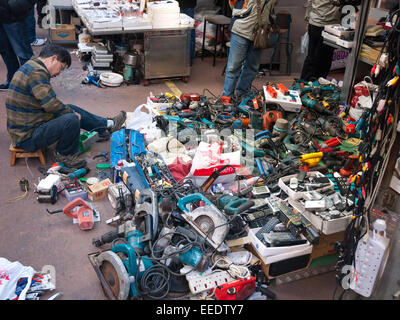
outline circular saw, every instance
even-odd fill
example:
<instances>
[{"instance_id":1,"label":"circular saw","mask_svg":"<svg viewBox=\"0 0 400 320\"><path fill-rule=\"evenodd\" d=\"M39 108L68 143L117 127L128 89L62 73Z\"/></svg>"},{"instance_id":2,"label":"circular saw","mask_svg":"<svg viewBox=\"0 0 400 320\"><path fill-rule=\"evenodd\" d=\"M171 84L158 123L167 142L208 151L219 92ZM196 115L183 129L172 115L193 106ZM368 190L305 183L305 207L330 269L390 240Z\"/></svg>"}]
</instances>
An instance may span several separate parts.
<instances>
[{"instance_id":1,"label":"circular saw","mask_svg":"<svg viewBox=\"0 0 400 320\"><path fill-rule=\"evenodd\" d=\"M209 200L200 193L196 193L182 198L178 200L178 207L185 213L181 215L192 227L199 234L214 248L218 251L226 251L228 248L224 242L225 239L229 231L229 226L227 222L227 218ZM187 207L188 204L195 203L202 200L206 205L190 211Z\"/></svg>"},{"instance_id":2,"label":"circular saw","mask_svg":"<svg viewBox=\"0 0 400 320\"><path fill-rule=\"evenodd\" d=\"M114 300L118 299L119 300L135 299L140 297L141 293L137 285L142 276L147 270L153 267L153 264L147 255L138 257L134 247L131 244L120 243L113 246L111 250L98 253L89 254L88 257L95 271L108 298Z\"/></svg>"},{"instance_id":3,"label":"circular saw","mask_svg":"<svg viewBox=\"0 0 400 320\"><path fill-rule=\"evenodd\" d=\"M107 251L100 253L97 257L97 263L99 270L104 278L109 288L115 297L119 300L125 300L129 297L130 283L130 278L128 273L122 261L118 255L112 251ZM102 283L102 284L104 288L104 284Z\"/></svg>"}]
</instances>

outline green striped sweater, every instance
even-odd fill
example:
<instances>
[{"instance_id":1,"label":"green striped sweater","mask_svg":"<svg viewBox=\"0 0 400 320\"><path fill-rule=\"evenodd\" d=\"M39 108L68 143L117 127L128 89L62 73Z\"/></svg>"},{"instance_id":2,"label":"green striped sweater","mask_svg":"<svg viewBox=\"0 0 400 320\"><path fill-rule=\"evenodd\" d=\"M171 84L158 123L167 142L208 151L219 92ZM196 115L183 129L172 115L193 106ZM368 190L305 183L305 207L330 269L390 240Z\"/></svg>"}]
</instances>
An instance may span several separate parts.
<instances>
[{"instance_id":1,"label":"green striped sweater","mask_svg":"<svg viewBox=\"0 0 400 320\"><path fill-rule=\"evenodd\" d=\"M50 83L51 76L43 62L39 58L33 57L18 69L10 83L6 99L7 121L7 129L12 139L12 144L16 147L22 142L29 139L35 128L46 122L64 114L72 112L72 110L58 99Z\"/></svg>"}]
</instances>

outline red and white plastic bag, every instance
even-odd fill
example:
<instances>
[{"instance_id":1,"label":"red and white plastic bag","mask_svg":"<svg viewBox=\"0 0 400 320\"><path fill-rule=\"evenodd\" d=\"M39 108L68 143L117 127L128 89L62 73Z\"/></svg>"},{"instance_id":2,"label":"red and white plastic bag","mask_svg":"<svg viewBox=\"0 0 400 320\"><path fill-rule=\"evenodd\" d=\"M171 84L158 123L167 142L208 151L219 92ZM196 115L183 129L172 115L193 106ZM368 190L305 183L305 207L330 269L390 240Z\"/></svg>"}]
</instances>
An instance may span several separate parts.
<instances>
[{"instance_id":1,"label":"red and white plastic bag","mask_svg":"<svg viewBox=\"0 0 400 320\"><path fill-rule=\"evenodd\" d=\"M10 262L9 260L0 257L0 300L11 300L17 297L15 291L16 291L17 283L20 278L28 278L27 284L19 296L17 300L25 300L26 294L30 287L33 275L35 274L35 270L31 267L27 267L18 262Z\"/></svg>"},{"instance_id":2,"label":"red and white plastic bag","mask_svg":"<svg viewBox=\"0 0 400 320\"><path fill-rule=\"evenodd\" d=\"M187 177L191 179L197 186L201 186L208 178L211 174L229 164L230 166L221 171L220 175L214 183L225 183L234 182L236 175L236 171L242 168L241 163L241 149L231 152L223 153L223 142L216 142L208 143L201 141L196 151L192 163L191 169Z\"/></svg>"}]
</instances>

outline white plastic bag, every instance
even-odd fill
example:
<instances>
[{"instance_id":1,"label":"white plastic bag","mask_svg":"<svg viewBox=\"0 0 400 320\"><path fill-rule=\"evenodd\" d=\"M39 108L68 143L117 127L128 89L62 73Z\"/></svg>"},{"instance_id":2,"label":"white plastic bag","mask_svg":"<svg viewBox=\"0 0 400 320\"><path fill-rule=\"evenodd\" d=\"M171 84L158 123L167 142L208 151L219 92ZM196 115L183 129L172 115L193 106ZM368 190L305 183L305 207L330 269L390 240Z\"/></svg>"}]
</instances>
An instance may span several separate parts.
<instances>
[{"instance_id":1,"label":"white plastic bag","mask_svg":"<svg viewBox=\"0 0 400 320\"><path fill-rule=\"evenodd\" d=\"M155 122L154 122L149 126L145 127L139 131L144 135L145 143L148 144L149 144L156 140L161 138L163 133L162 130L157 127Z\"/></svg>"},{"instance_id":2,"label":"white plastic bag","mask_svg":"<svg viewBox=\"0 0 400 320\"><path fill-rule=\"evenodd\" d=\"M307 53L308 49L309 41L309 35L307 31L301 38L301 43L300 52L303 54Z\"/></svg>"},{"instance_id":3,"label":"white plastic bag","mask_svg":"<svg viewBox=\"0 0 400 320\"><path fill-rule=\"evenodd\" d=\"M139 131L143 129L152 125L153 119L156 115L154 111L147 104L143 104L139 106L132 112L128 112L127 114L126 125L126 129L136 130Z\"/></svg>"},{"instance_id":4,"label":"white plastic bag","mask_svg":"<svg viewBox=\"0 0 400 320\"><path fill-rule=\"evenodd\" d=\"M236 151L227 153L222 153L223 147L222 142L214 142L210 144L202 141L199 145L194 156L191 169L188 176L197 186L201 186L212 173L220 169L226 165L230 165L233 167L228 167L221 171L220 175L214 183L226 183L233 182L236 176L235 170L237 171L241 166L240 161L241 155L241 151L240 149Z\"/></svg>"},{"instance_id":5,"label":"white plastic bag","mask_svg":"<svg viewBox=\"0 0 400 320\"><path fill-rule=\"evenodd\" d=\"M162 137L154 141L147 146L148 150L160 154L163 158L166 164L169 165L175 162L179 156L183 162L189 162L193 160L187 153L185 146L175 138L171 137Z\"/></svg>"},{"instance_id":6,"label":"white plastic bag","mask_svg":"<svg viewBox=\"0 0 400 320\"><path fill-rule=\"evenodd\" d=\"M11 262L4 258L0 258L0 300L10 300L15 298L16 296L15 292L18 280L26 277L28 281L24 289L19 296L18 300L25 300L26 293L29 289L31 285L32 278L36 271L31 267L27 267L18 262Z\"/></svg>"},{"instance_id":7,"label":"white plastic bag","mask_svg":"<svg viewBox=\"0 0 400 320\"><path fill-rule=\"evenodd\" d=\"M353 89L354 93L350 105L351 107L361 109L371 109L373 104L374 96L378 91L378 86L373 84L370 77L365 77L364 80L354 85ZM354 118L357 120L359 118ZM372 97L371 95L372 92Z\"/></svg>"}]
</instances>

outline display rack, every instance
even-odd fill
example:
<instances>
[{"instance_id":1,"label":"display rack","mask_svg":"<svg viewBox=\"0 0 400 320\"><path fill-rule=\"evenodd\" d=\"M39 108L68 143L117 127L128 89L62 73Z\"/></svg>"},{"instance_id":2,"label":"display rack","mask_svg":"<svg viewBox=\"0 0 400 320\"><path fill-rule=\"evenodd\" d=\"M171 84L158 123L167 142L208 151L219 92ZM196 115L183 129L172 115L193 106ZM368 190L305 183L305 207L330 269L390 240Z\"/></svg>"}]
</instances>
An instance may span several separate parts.
<instances>
[{"instance_id":1,"label":"display rack","mask_svg":"<svg viewBox=\"0 0 400 320\"><path fill-rule=\"evenodd\" d=\"M355 32L354 39L354 43L353 47L349 50L349 54L345 72L342 90L342 96L343 100L349 102L351 98L352 93L352 89L355 84L355 82L361 73L365 73L365 71L371 67L375 63L361 56L360 54L367 25L368 19L376 14L372 11L380 5L380 1L370 0L364 0L362 5L358 14L358 18L356 22Z\"/></svg>"}]
</instances>

